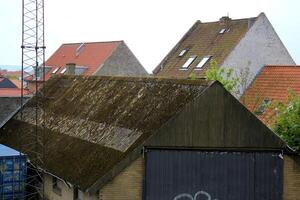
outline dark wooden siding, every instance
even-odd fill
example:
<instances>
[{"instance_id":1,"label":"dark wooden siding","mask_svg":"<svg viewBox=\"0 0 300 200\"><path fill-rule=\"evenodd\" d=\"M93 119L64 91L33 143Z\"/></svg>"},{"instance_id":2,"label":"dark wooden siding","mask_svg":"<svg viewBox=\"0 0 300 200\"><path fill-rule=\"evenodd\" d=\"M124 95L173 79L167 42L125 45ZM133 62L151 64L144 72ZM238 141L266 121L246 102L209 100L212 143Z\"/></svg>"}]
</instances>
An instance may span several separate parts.
<instances>
[{"instance_id":1,"label":"dark wooden siding","mask_svg":"<svg viewBox=\"0 0 300 200\"><path fill-rule=\"evenodd\" d=\"M285 148L285 143L250 112L237 100L224 89L219 83L215 83L209 88L199 97L194 101L187 105L182 112L166 123L146 144L149 146L172 147L209 148L216 148L220 149L225 148L252 149L258 149L262 150L271 149L281 149Z\"/></svg>"},{"instance_id":2,"label":"dark wooden siding","mask_svg":"<svg viewBox=\"0 0 300 200\"><path fill-rule=\"evenodd\" d=\"M260 152L216 152L194 151L170 150L152 150L147 149L146 158L146 185L145 194L146 200L164 200L168 199L173 200L194 199L200 199L249 200L282 200L282 188L283 160L279 152L266 153Z\"/></svg>"}]
</instances>

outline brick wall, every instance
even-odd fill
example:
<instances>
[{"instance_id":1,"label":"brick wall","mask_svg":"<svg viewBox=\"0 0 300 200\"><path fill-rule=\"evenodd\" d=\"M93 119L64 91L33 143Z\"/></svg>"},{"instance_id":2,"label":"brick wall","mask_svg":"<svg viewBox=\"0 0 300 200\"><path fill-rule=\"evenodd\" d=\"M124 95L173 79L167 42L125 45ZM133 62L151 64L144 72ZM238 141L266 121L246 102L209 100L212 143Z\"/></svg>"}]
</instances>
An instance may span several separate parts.
<instances>
[{"instance_id":1,"label":"brick wall","mask_svg":"<svg viewBox=\"0 0 300 200\"><path fill-rule=\"evenodd\" d=\"M99 194L101 200L141 200L142 198L142 185L144 173L144 159L141 157L136 160L130 165L126 168L117 176L110 182L101 189Z\"/></svg>"},{"instance_id":2,"label":"brick wall","mask_svg":"<svg viewBox=\"0 0 300 200\"><path fill-rule=\"evenodd\" d=\"M284 156L284 200L300 200L300 157L290 156L286 156L288 155Z\"/></svg>"}]
</instances>

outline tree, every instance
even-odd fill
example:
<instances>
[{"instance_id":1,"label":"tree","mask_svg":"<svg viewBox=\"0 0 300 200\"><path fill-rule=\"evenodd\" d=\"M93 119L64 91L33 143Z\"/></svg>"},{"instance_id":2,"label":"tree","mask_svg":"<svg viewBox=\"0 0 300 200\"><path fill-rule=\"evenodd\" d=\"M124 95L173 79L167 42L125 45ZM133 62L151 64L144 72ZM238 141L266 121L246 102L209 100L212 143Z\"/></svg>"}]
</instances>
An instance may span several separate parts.
<instances>
[{"instance_id":1,"label":"tree","mask_svg":"<svg viewBox=\"0 0 300 200\"><path fill-rule=\"evenodd\" d=\"M300 152L300 96L290 89L289 90L287 99L287 103L280 102L276 102L272 103L272 107L276 112L276 118L273 127L272 126L273 131L277 133L283 140L287 142L287 144L295 150Z\"/></svg>"},{"instance_id":2,"label":"tree","mask_svg":"<svg viewBox=\"0 0 300 200\"><path fill-rule=\"evenodd\" d=\"M235 96L237 96L239 93L239 89L240 79L239 77L234 75L234 71L233 68L229 67L219 67L218 68L217 63L214 59L210 62L210 66L206 73L205 77L207 81L208 80L219 81L224 87L224 88Z\"/></svg>"}]
</instances>

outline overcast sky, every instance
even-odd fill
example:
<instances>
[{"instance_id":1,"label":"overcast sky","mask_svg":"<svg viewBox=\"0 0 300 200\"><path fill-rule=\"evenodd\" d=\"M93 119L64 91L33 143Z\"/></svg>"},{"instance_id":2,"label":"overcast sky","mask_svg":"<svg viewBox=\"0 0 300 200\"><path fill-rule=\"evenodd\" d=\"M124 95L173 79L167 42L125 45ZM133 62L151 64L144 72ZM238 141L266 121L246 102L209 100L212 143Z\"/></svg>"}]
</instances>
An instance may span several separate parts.
<instances>
[{"instance_id":1,"label":"overcast sky","mask_svg":"<svg viewBox=\"0 0 300 200\"><path fill-rule=\"evenodd\" d=\"M300 64L300 0L253 0L249 1L235 0L209 0L205 1L201 0L97 0L45 0L45 15L46 59L63 43L74 42L89 42L119 40L124 40L147 70L151 72L155 67L179 40L183 35L193 24L198 19L203 22L210 21L217 21L220 17L228 14L233 19L240 18L244 18L257 16L261 12L265 12L279 36L296 62ZM21 5L22 0L0 0L0 27L1 33L0 42L1 46L0 51L0 64L11 65L21 65Z\"/></svg>"}]
</instances>

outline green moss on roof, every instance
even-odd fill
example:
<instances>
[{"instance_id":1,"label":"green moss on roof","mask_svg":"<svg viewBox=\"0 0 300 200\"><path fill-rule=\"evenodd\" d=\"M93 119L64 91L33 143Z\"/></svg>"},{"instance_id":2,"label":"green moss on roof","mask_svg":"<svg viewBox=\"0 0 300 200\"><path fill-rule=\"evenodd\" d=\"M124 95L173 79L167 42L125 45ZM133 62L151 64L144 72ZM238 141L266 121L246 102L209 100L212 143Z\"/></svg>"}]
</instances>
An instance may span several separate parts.
<instances>
[{"instance_id":1,"label":"green moss on roof","mask_svg":"<svg viewBox=\"0 0 300 200\"><path fill-rule=\"evenodd\" d=\"M26 137L35 131L34 108L36 100L43 102L42 108L39 112L39 124L45 119L45 129L46 154L45 163L35 162L51 173L79 186L83 189L87 189L108 172L115 164L120 162L130 152L183 108L187 104L200 95L203 90L212 83L204 80L188 80L153 78L97 77L69 76L51 79L43 86L44 98L34 97L24 106L22 122L20 112L0 130L0 142L24 152L24 149L19 149L19 143L26 144L34 143L35 137ZM34 153L27 151L29 158L34 161ZM17 140L20 136L24 136L22 140Z\"/></svg>"},{"instance_id":2,"label":"green moss on roof","mask_svg":"<svg viewBox=\"0 0 300 200\"><path fill-rule=\"evenodd\" d=\"M44 151L45 151L43 163L36 157L37 153L42 155L42 150L41 146L34 143L30 145L36 138L34 137L35 133L35 127L31 124L26 123L18 120L13 119L8 122L3 130L1 130L1 135L0 142L16 149L28 155L31 161L45 170L74 184L79 185L82 189L86 189L107 171L122 157L122 153L119 151L99 145L95 144L73 137L63 134L55 132L46 128L42 132L40 127L37 132L40 139L44 138ZM44 137L40 136L44 133Z\"/></svg>"}]
</instances>

